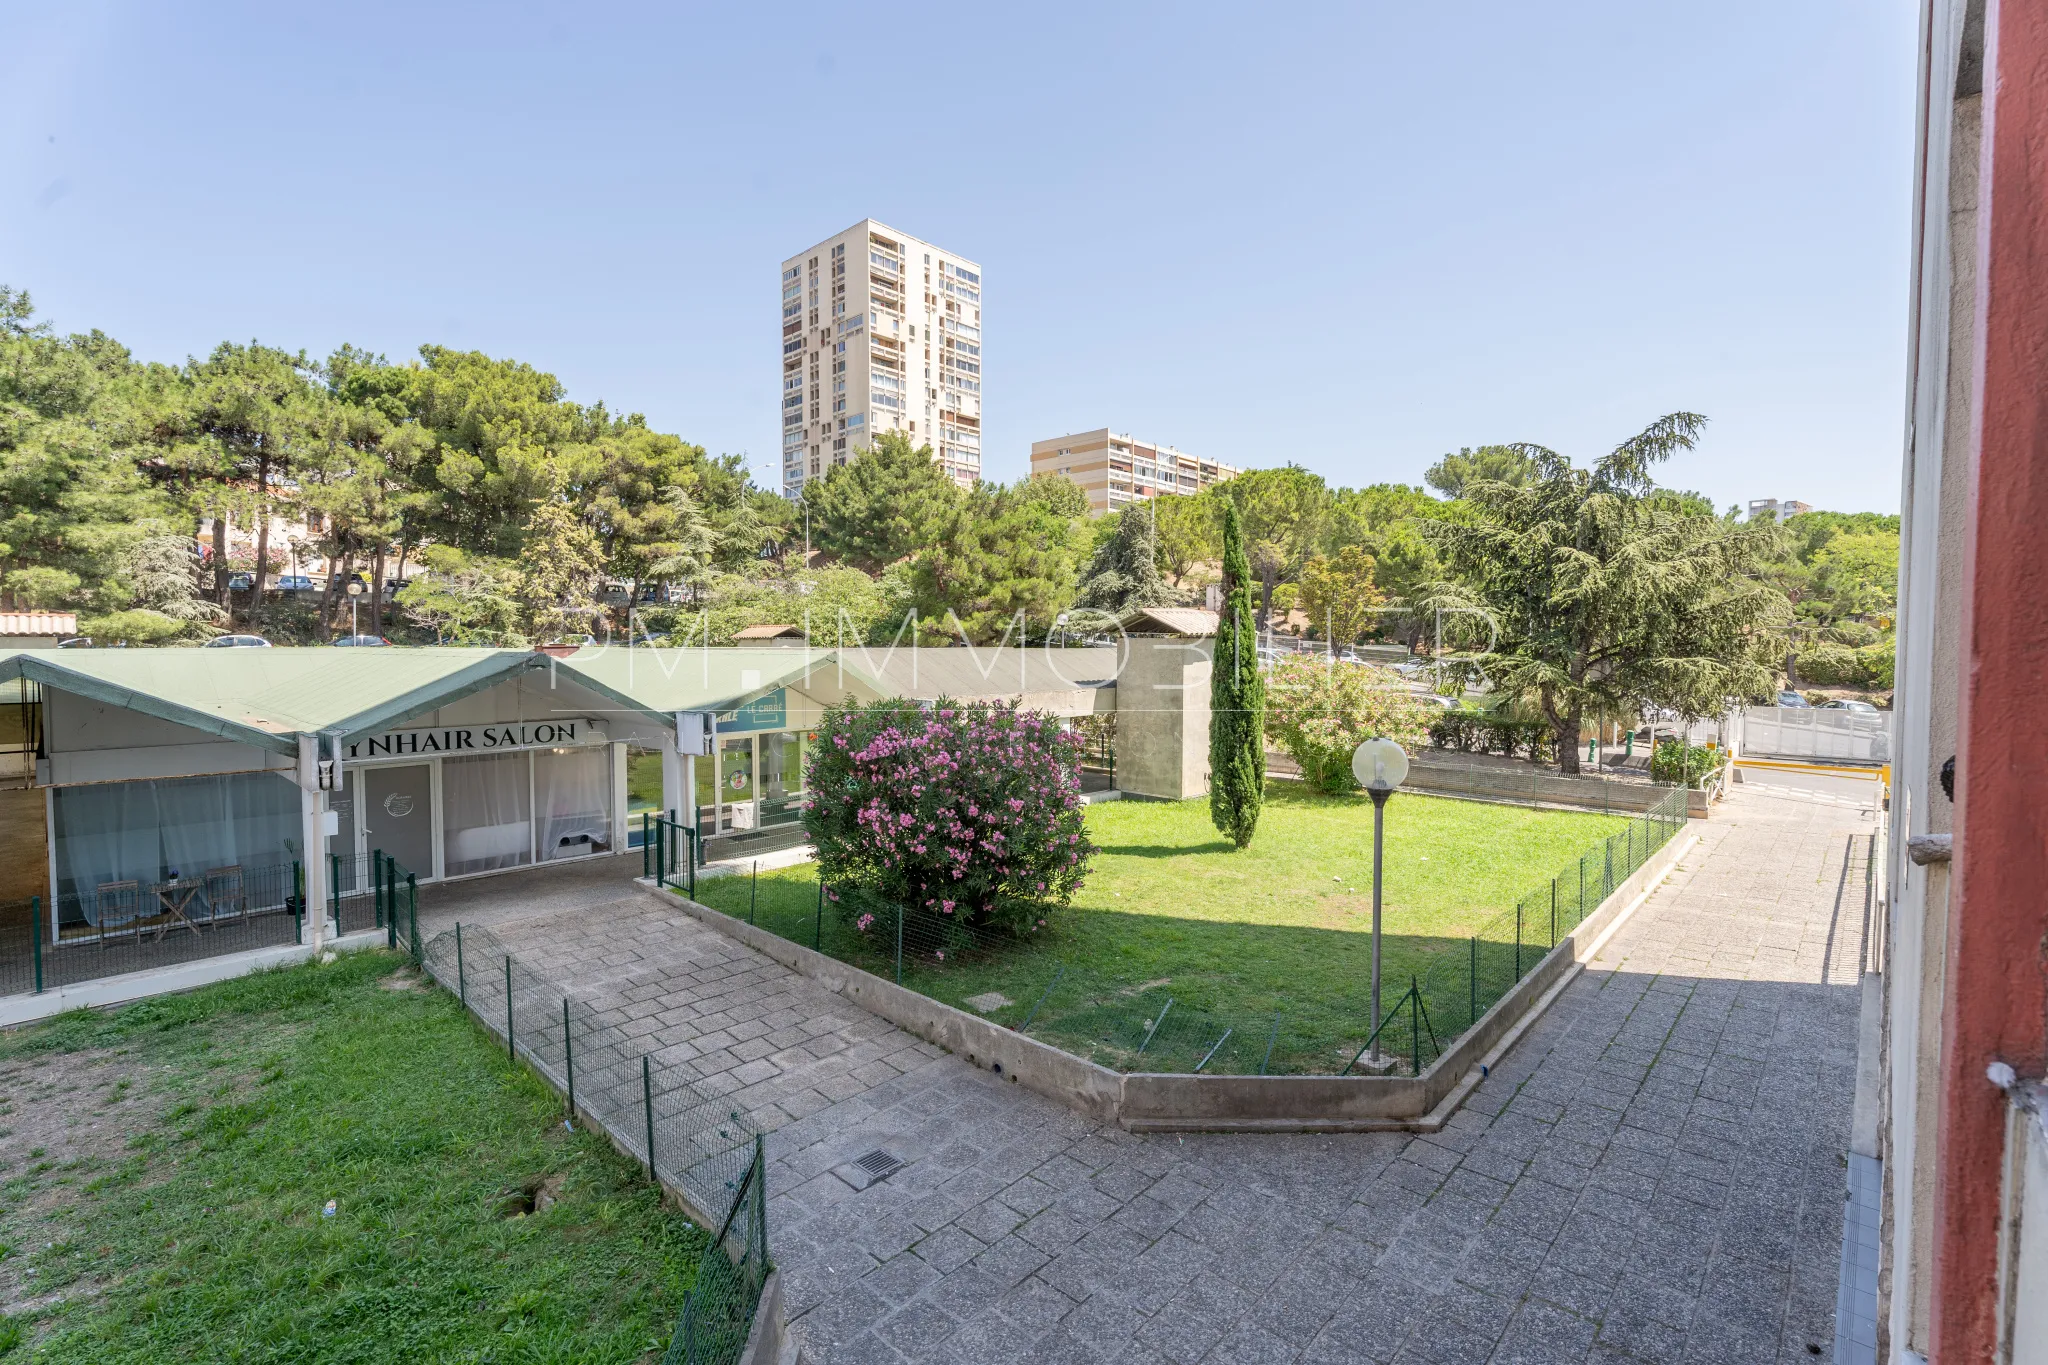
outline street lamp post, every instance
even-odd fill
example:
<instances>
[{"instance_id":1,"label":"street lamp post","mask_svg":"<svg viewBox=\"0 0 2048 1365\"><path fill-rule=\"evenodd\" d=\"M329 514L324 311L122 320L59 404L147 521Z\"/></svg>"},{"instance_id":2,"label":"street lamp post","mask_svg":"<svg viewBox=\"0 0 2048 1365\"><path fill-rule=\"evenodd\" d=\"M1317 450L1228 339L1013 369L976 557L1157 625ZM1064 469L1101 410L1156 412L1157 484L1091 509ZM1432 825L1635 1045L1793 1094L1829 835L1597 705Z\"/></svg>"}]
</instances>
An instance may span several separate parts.
<instances>
[{"instance_id":1,"label":"street lamp post","mask_svg":"<svg viewBox=\"0 0 2048 1365\"><path fill-rule=\"evenodd\" d=\"M1383 836L1385 804L1405 778L1409 766L1406 754L1398 743L1385 737L1366 740L1355 749L1351 771L1370 797L1374 807L1371 954L1371 1008L1372 1052L1375 1062L1381 1057L1377 1034L1381 1019Z\"/></svg>"}]
</instances>

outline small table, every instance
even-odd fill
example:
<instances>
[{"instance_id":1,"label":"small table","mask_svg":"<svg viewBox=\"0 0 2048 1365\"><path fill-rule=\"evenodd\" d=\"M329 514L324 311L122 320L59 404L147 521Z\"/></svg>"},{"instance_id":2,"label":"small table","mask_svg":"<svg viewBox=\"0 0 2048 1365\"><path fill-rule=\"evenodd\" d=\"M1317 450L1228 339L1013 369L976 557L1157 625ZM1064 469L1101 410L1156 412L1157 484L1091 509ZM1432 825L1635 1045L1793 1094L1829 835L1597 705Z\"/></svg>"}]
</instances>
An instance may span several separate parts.
<instances>
[{"instance_id":1,"label":"small table","mask_svg":"<svg viewBox=\"0 0 2048 1365\"><path fill-rule=\"evenodd\" d=\"M161 906L170 917L157 927L156 940L160 942L169 930L181 924L199 937L201 933L199 927L185 912L202 888L201 880L193 878L180 878L172 881L156 884L153 888Z\"/></svg>"}]
</instances>

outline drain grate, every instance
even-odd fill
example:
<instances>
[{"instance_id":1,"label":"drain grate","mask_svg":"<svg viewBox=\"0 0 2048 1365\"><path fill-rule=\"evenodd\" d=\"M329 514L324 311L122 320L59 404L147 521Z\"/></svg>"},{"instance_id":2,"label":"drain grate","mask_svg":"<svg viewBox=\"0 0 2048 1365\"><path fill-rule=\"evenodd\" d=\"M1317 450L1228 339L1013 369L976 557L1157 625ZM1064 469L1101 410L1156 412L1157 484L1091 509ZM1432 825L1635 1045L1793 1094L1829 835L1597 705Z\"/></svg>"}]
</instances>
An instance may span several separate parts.
<instances>
[{"instance_id":1,"label":"drain grate","mask_svg":"<svg viewBox=\"0 0 2048 1365\"><path fill-rule=\"evenodd\" d=\"M882 1149L876 1149L856 1159L854 1164L869 1176L870 1182L878 1182L887 1178L906 1164L900 1159Z\"/></svg>"},{"instance_id":2,"label":"drain grate","mask_svg":"<svg viewBox=\"0 0 2048 1365\"><path fill-rule=\"evenodd\" d=\"M906 1162L885 1150L875 1149L847 1163L832 1168L832 1173L855 1190L864 1190L889 1177L904 1167Z\"/></svg>"}]
</instances>

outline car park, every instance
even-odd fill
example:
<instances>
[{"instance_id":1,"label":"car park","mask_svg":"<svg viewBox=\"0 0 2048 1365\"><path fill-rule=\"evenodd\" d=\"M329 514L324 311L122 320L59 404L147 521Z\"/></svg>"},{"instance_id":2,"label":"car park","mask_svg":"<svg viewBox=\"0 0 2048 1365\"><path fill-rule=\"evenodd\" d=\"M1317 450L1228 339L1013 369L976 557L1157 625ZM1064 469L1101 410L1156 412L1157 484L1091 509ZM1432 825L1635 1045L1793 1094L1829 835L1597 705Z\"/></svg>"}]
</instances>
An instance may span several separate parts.
<instances>
[{"instance_id":1,"label":"car park","mask_svg":"<svg viewBox=\"0 0 2048 1365\"><path fill-rule=\"evenodd\" d=\"M272 647L268 640L258 635L250 634L228 634L215 637L205 642L202 647L209 648L267 648Z\"/></svg>"},{"instance_id":2,"label":"car park","mask_svg":"<svg viewBox=\"0 0 2048 1365\"><path fill-rule=\"evenodd\" d=\"M382 647L389 646L391 642L387 639L378 635L368 634L354 634L334 639L333 645L339 647Z\"/></svg>"}]
</instances>

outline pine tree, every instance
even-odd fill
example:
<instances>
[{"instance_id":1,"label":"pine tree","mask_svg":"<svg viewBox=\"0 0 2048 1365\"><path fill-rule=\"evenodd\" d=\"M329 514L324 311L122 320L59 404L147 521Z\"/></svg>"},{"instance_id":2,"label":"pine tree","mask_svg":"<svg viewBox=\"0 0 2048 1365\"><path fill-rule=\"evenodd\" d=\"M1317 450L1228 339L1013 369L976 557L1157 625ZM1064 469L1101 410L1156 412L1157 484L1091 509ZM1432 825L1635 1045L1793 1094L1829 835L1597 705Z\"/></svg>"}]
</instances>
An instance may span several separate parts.
<instances>
[{"instance_id":1,"label":"pine tree","mask_svg":"<svg viewBox=\"0 0 2048 1365\"><path fill-rule=\"evenodd\" d=\"M1240 848L1246 847L1255 832L1263 798L1265 686L1260 672L1252 604L1252 578L1236 507L1224 502L1223 546L1224 606L1215 642L1212 676L1210 734L1210 804L1213 823Z\"/></svg>"},{"instance_id":2,"label":"pine tree","mask_svg":"<svg viewBox=\"0 0 2048 1365\"><path fill-rule=\"evenodd\" d=\"M1102 542L1082 576L1084 585L1075 604L1117 614L1135 607L1169 606L1176 600L1159 572L1152 507L1142 509L1129 509L1120 514L1115 530Z\"/></svg>"}]
</instances>

